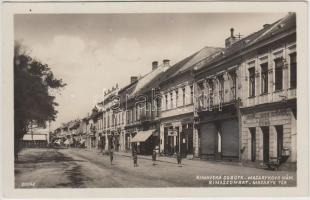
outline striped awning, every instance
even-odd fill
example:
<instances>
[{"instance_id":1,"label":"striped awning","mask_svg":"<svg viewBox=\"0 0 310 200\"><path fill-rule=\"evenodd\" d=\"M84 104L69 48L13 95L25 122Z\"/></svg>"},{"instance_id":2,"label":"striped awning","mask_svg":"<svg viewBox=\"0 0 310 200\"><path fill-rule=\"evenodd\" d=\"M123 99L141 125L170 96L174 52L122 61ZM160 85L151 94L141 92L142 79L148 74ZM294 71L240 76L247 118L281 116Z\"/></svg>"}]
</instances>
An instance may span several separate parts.
<instances>
[{"instance_id":1,"label":"striped awning","mask_svg":"<svg viewBox=\"0 0 310 200\"><path fill-rule=\"evenodd\" d=\"M144 142L156 131L154 130L149 130L145 131L141 131L136 134L132 139L131 142Z\"/></svg>"}]
</instances>

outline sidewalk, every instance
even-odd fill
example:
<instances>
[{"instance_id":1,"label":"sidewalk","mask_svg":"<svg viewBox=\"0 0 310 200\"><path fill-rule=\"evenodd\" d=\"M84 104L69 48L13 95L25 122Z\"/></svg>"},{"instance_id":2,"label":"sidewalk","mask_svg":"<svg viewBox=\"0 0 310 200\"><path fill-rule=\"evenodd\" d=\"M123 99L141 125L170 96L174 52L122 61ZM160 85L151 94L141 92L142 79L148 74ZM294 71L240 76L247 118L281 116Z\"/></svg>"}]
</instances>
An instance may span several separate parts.
<instances>
[{"instance_id":1,"label":"sidewalk","mask_svg":"<svg viewBox=\"0 0 310 200\"><path fill-rule=\"evenodd\" d=\"M189 156L186 158L182 158L182 165L200 165L203 163L210 163L223 165L242 166L242 163L240 162L228 161L223 161L207 160L203 160L199 158L193 158L193 156ZM156 162L164 162L177 165L177 160L176 156L163 156L157 155ZM114 154L120 156L132 158L131 152L120 152L114 151ZM152 160L152 155L138 155L138 159ZM97 149L85 149L85 150L94 152L99 153ZM104 152L104 154L107 154L107 152Z\"/></svg>"}]
</instances>

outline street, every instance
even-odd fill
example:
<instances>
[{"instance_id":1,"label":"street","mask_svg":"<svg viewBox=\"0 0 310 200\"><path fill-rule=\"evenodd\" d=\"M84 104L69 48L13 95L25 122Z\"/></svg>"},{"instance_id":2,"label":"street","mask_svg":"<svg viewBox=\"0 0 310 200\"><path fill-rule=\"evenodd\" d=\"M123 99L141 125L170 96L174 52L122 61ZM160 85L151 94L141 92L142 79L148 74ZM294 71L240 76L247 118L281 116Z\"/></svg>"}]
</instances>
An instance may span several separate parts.
<instances>
[{"instance_id":1,"label":"street","mask_svg":"<svg viewBox=\"0 0 310 200\"><path fill-rule=\"evenodd\" d=\"M178 166L173 158L166 159L167 161L157 162L155 167L150 159L138 159L138 167L133 167L132 157L121 155L115 152L112 166L111 166L109 156L92 150L78 149L25 149L20 153L19 160L15 164L15 188L114 188L118 187L122 188L141 187L189 187L232 186L244 186L248 187L255 186L296 186L296 172L276 171L272 171L254 168L240 166L239 164L226 164L209 161L192 160L184 159L182 163L182 167ZM228 177L233 177L235 182L229 182ZM281 181L282 184L273 180ZM244 182L251 180L250 182Z\"/></svg>"}]
</instances>

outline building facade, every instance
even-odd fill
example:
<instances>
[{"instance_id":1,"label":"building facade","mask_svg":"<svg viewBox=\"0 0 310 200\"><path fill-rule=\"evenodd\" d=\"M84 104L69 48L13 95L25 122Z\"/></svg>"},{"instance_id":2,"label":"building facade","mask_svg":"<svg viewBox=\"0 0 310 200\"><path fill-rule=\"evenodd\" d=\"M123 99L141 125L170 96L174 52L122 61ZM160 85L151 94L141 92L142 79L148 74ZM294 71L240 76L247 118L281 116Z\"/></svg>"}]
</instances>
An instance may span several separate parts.
<instances>
[{"instance_id":1,"label":"building facade","mask_svg":"<svg viewBox=\"0 0 310 200\"><path fill-rule=\"evenodd\" d=\"M196 64L207 57L217 52L220 48L206 47L172 66L170 71L167 71L164 78L159 85L160 87L162 103L161 104L160 131L160 151L165 155L172 155L179 152L183 155L194 155L196 145L197 147L196 132L194 135L193 117L194 119L194 108L193 103L194 99L193 76L191 71Z\"/></svg>"},{"instance_id":2,"label":"building facade","mask_svg":"<svg viewBox=\"0 0 310 200\"><path fill-rule=\"evenodd\" d=\"M289 12L287 16L272 24L267 24L260 30L242 39L234 36L232 28L230 37L226 39L226 48L215 57L203 64L201 68L195 70L195 91L197 95L195 103L195 113L199 135L200 153L201 158L216 159L241 160L245 163L253 163L261 166L274 160L280 164L296 164L296 54L296 15Z\"/></svg>"}]
</instances>

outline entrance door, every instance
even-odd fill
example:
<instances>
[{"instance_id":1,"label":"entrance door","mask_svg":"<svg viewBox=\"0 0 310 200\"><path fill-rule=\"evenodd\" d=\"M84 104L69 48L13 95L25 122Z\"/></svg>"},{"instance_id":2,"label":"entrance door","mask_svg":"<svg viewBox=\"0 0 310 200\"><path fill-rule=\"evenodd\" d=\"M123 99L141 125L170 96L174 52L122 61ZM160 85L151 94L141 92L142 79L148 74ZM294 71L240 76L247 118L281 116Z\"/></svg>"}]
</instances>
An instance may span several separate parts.
<instances>
[{"instance_id":1,"label":"entrance door","mask_svg":"<svg viewBox=\"0 0 310 200\"><path fill-rule=\"evenodd\" d=\"M280 158L281 158L282 154L283 146L283 126L281 125L277 126L276 125L277 137L277 157Z\"/></svg>"},{"instance_id":2,"label":"entrance door","mask_svg":"<svg viewBox=\"0 0 310 200\"><path fill-rule=\"evenodd\" d=\"M164 153L167 154L168 154L169 149L168 142L168 127L164 127Z\"/></svg>"},{"instance_id":3,"label":"entrance door","mask_svg":"<svg viewBox=\"0 0 310 200\"><path fill-rule=\"evenodd\" d=\"M188 124L187 135L187 153L189 154L193 154L193 124Z\"/></svg>"},{"instance_id":4,"label":"entrance door","mask_svg":"<svg viewBox=\"0 0 310 200\"><path fill-rule=\"evenodd\" d=\"M263 136L263 161L265 162L269 162L269 127L262 127L261 130L262 128Z\"/></svg>"},{"instance_id":5,"label":"entrance door","mask_svg":"<svg viewBox=\"0 0 310 200\"><path fill-rule=\"evenodd\" d=\"M251 161L253 161L253 163L256 159L256 128L250 128L251 140Z\"/></svg>"},{"instance_id":6,"label":"entrance door","mask_svg":"<svg viewBox=\"0 0 310 200\"><path fill-rule=\"evenodd\" d=\"M174 154L174 136L168 136L168 154L170 155Z\"/></svg>"}]
</instances>

